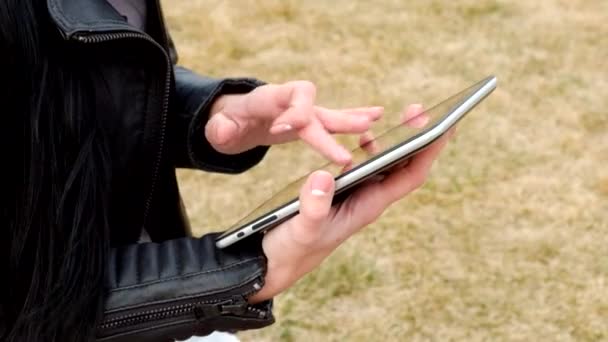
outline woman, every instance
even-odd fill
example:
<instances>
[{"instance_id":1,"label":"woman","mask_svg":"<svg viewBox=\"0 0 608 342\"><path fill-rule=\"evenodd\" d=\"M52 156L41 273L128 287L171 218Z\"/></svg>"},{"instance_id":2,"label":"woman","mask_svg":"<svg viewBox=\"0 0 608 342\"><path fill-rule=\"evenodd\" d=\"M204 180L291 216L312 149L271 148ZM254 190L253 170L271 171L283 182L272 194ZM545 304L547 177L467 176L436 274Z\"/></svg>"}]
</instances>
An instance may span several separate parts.
<instances>
[{"instance_id":1,"label":"woman","mask_svg":"<svg viewBox=\"0 0 608 342\"><path fill-rule=\"evenodd\" d=\"M271 145L301 139L335 163L348 164L351 155L333 139L331 133L364 133L381 114L380 107L337 111L316 106L314 85L299 81L269 86L252 79L208 79L176 65L176 56L166 32L158 2L106 0L3 0L0 4L0 38L3 79L0 97L3 106L2 145L7 175L2 177L1 212L3 289L0 293L0 339L8 341L83 341L96 339L111 341L168 340L204 335L216 330L239 330L265 327L272 323L272 298L319 265L341 242L375 219L392 203L421 185L446 140L439 141L413 159L408 166L381 181L364 186L339 207L330 207L334 184L331 174L315 171L301 190L301 213L264 236L250 239L222 251L213 246L214 233L198 239L186 237L187 226L178 192L174 168L193 168L213 172L238 173L257 165ZM418 115L420 106L412 106L407 115Z\"/></svg>"}]
</instances>

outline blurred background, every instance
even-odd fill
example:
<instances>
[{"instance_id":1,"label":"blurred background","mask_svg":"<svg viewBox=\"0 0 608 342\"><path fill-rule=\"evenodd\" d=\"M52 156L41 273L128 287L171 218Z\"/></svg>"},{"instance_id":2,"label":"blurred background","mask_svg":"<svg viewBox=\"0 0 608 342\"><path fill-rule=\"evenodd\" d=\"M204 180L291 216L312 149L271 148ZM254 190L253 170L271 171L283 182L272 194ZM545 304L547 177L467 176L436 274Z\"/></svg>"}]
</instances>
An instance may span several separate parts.
<instances>
[{"instance_id":1,"label":"blurred background","mask_svg":"<svg viewBox=\"0 0 608 342\"><path fill-rule=\"evenodd\" d=\"M578 0L513 1L354 0L259 0L255 1L165 0L164 8L180 55L180 64L214 77L251 76L272 83L306 78L318 86L318 104L335 108L372 105L385 105L387 115L397 115L408 103L434 104L492 73L498 77L500 87L459 125L459 132L435 165L426 186L395 205L378 221L343 245L323 266L275 300L277 323L268 329L240 334L242 341L427 341L431 340L588 341L608 340L608 1ZM236 222L285 185L317 167L322 160L300 143L273 147L264 161L250 172L232 176L180 170L181 189L196 234L222 230Z\"/></svg>"}]
</instances>

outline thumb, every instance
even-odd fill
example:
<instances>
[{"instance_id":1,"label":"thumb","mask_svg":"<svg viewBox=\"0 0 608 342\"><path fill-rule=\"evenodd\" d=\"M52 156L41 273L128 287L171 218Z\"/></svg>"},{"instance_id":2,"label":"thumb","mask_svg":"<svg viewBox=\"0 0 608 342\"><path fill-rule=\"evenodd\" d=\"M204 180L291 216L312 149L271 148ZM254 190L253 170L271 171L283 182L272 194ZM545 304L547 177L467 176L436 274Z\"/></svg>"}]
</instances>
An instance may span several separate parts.
<instances>
[{"instance_id":1,"label":"thumb","mask_svg":"<svg viewBox=\"0 0 608 342\"><path fill-rule=\"evenodd\" d=\"M220 111L219 113L213 115L211 119L207 123L205 127L205 135L207 139L217 150L221 152L222 148L228 146L230 142L234 140L238 134L239 128L237 123Z\"/></svg>"},{"instance_id":2,"label":"thumb","mask_svg":"<svg viewBox=\"0 0 608 342\"><path fill-rule=\"evenodd\" d=\"M313 244L320 239L323 230L322 228L330 212L335 186L334 178L329 172L323 171L316 171L310 175L307 181L301 190L299 199L300 201L300 214L293 219L292 239L301 244L308 245Z\"/></svg>"}]
</instances>

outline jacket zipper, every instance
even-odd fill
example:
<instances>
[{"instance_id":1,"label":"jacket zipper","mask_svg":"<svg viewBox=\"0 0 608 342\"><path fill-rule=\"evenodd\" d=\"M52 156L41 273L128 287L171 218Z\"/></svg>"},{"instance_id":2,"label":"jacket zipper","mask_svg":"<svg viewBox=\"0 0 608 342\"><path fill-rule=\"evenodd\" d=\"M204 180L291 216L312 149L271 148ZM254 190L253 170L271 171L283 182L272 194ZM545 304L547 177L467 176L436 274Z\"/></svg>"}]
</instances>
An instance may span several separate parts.
<instances>
[{"instance_id":1,"label":"jacket zipper","mask_svg":"<svg viewBox=\"0 0 608 342\"><path fill-rule=\"evenodd\" d=\"M144 228L147 224L147 220L158 181L160 166L162 160L165 141L165 133L167 122L169 99L171 88L171 72L172 74L171 62L163 48L152 38L142 33L134 32L116 32L114 33L76 35L75 39L80 42L88 44L93 44L124 39L142 39L148 41L157 47L162 51L165 58L166 66L165 84L163 98L162 107L159 148L156 157L153 169L150 191L144 205L144 217L143 215Z\"/></svg>"},{"instance_id":2,"label":"jacket zipper","mask_svg":"<svg viewBox=\"0 0 608 342\"><path fill-rule=\"evenodd\" d=\"M142 312L123 316L105 321L98 328L102 330L124 327L123 326L140 324L152 321L156 321L164 319L173 318L194 313L196 307L202 305L207 305L222 302L218 300L212 300L208 301L200 301L153 310L144 311Z\"/></svg>"},{"instance_id":3,"label":"jacket zipper","mask_svg":"<svg viewBox=\"0 0 608 342\"><path fill-rule=\"evenodd\" d=\"M204 316L204 309L212 305L220 306L220 310L216 310L217 315L235 313L240 313L245 312L248 316L263 319L267 314L265 311L248 304L246 299L251 295L260 289L261 280L257 278L253 284L253 289L241 295L236 295L229 299L199 300L195 300L181 304L138 312L105 319L97 328L101 331L122 328L128 326L132 326L167 319L172 319L184 316L192 316L193 319L199 318L197 313L198 309L202 312L200 316ZM240 292L242 287L233 292ZM222 312L223 308L229 308ZM199 317L203 319L207 317Z\"/></svg>"}]
</instances>

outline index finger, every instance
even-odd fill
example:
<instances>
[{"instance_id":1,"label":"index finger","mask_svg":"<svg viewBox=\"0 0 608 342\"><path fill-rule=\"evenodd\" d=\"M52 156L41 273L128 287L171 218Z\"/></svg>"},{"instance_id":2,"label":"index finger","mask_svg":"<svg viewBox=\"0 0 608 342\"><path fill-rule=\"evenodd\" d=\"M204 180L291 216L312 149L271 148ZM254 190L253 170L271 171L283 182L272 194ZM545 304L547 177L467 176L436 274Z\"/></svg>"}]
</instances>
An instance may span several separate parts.
<instances>
[{"instance_id":1,"label":"index finger","mask_svg":"<svg viewBox=\"0 0 608 342\"><path fill-rule=\"evenodd\" d=\"M302 140L308 144L321 154L333 162L339 165L348 165L352 159L351 153L344 147L338 143L334 137L328 132L325 129L321 123L317 119L313 118L310 124L299 131L298 134Z\"/></svg>"}]
</instances>

